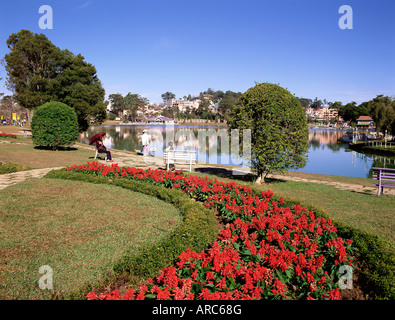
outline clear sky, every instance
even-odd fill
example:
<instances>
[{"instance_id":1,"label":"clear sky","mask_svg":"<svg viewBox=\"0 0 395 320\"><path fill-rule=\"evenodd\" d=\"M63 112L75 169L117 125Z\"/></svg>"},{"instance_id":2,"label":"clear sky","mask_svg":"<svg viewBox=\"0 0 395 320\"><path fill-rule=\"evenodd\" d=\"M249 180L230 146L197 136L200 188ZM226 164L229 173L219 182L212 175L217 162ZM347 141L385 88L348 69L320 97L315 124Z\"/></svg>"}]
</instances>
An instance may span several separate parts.
<instances>
[{"instance_id":1,"label":"clear sky","mask_svg":"<svg viewBox=\"0 0 395 320\"><path fill-rule=\"evenodd\" d=\"M14 0L2 2L0 8L0 58L8 52L5 42L9 35L24 29L37 33L43 33L58 47L82 54L86 60L94 65L106 91L106 96L112 93L138 93L153 102L160 102L162 92L171 91L179 98L189 94L195 95L210 88L217 90L245 91L257 82L268 82L280 84L298 97L326 99L330 101L361 102L369 100L380 94L395 96L395 0L236 0L63 0ZM38 22L42 15L38 12L41 5L50 5L53 10L53 29L40 30ZM343 5L350 5L353 11L353 29L339 29L339 20L342 16L338 8ZM0 92L6 92L2 79ZM2 67L0 77L5 75Z\"/></svg>"}]
</instances>

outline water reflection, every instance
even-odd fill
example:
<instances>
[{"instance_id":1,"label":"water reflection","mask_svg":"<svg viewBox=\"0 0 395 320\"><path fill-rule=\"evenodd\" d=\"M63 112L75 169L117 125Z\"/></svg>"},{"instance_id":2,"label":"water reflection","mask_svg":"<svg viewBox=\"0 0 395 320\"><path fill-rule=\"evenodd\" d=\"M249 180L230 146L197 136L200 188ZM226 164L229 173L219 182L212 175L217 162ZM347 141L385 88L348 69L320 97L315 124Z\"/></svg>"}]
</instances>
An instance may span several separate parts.
<instances>
[{"instance_id":1,"label":"water reflection","mask_svg":"<svg viewBox=\"0 0 395 320\"><path fill-rule=\"evenodd\" d=\"M151 136L150 149L154 148L155 154L161 156L168 143L172 141L178 150L197 150L198 161L216 164L243 165L242 161L231 152L227 128L222 127L162 126L93 126L80 136L80 142L88 144L91 136L98 132L103 131L107 133L103 141L106 147L129 151L142 150L141 137L143 129L148 129ZM368 178L372 166L387 167L395 167L395 157L375 157L355 152L348 149L348 145L341 141L345 131L325 129L309 129L309 151L307 165L303 168L295 171L323 174Z\"/></svg>"}]
</instances>

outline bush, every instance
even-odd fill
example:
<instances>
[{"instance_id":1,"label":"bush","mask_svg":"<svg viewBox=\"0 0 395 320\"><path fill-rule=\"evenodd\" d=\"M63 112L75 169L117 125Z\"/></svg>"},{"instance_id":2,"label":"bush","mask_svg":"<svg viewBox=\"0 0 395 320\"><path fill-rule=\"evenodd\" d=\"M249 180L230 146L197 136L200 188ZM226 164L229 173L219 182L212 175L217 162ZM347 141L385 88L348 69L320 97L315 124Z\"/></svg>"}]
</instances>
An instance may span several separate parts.
<instances>
[{"instance_id":1,"label":"bush","mask_svg":"<svg viewBox=\"0 0 395 320\"><path fill-rule=\"evenodd\" d=\"M60 148L69 146L78 139L78 119L74 110L65 104L53 101L54 102L48 102L36 109L31 122L32 135L33 143L38 146L51 148L51 149L56 150Z\"/></svg>"},{"instance_id":2,"label":"bush","mask_svg":"<svg viewBox=\"0 0 395 320\"><path fill-rule=\"evenodd\" d=\"M308 129L306 117L303 109L297 98L285 89L277 85L268 83L263 83L255 86L246 91L238 100L235 107L231 112L229 124L230 129L239 129L240 133L245 129L251 129L251 165L258 177L257 183L260 183L263 176L268 174L271 170L286 170L304 167L306 163L308 148ZM244 150L243 139L240 139L240 151Z\"/></svg>"},{"instance_id":3,"label":"bush","mask_svg":"<svg viewBox=\"0 0 395 320\"><path fill-rule=\"evenodd\" d=\"M108 114L108 119L111 120L115 120L117 117L115 114L111 113Z\"/></svg>"},{"instance_id":4,"label":"bush","mask_svg":"<svg viewBox=\"0 0 395 320\"><path fill-rule=\"evenodd\" d=\"M28 167L24 167L23 165L15 163L10 162L4 163L6 162L0 162L0 174L14 173L15 172L29 170L31 169Z\"/></svg>"}]
</instances>

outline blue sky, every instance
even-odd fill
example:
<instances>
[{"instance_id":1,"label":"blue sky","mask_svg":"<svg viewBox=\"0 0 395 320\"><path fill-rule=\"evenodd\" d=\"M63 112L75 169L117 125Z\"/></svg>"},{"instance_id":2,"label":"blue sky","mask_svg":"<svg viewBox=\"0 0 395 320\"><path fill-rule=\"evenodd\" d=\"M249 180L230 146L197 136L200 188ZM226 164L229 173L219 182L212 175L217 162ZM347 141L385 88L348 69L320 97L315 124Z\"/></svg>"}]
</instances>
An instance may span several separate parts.
<instances>
[{"instance_id":1,"label":"blue sky","mask_svg":"<svg viewBox=\"0 0 395 320\"><path fill-rule=\"evenodd\" d=\"M241 1L221 0L143 0L67 0L14 0L1 3L0 22L0 58L8 52L5 42L9 35L26 28L35 33L43 33L58 47L82 54L86 60L94 65L106 91L106 95L113 93L138 93L153 102L160 102L162 93L170 91L181 97L188 94L197 95L208 88L219 90L245 91L257 82L268 82L280 84L296 96L346 102L355 101L359 103L373 98L378 94L395 95L395 0L389 0L245 0ZM340 30L338 23L340 18L339 7L346 4L351 6L353 11L353 30ZM40 5L50 5L53 10L53 29L40 29L38 23L41 16L38 12ZM2 79L0 92L6 92ZM4 76L4 69L0 69L0 77Z\"/></svg>"}]
</instances>

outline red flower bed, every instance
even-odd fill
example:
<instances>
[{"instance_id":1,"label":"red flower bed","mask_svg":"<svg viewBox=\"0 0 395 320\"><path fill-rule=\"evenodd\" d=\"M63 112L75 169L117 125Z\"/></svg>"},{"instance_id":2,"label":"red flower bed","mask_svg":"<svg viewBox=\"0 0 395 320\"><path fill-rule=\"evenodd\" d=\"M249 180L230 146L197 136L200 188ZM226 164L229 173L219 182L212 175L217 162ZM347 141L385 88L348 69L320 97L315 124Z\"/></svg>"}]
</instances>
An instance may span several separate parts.
<instances>
[{"instance_id":1,"label":"red flower bed","mask_svg":"<svg viewBox=\"0 0 395 320\"><path fill-rule=\"evenodd\" d=\"M16 138L17 136L13 134L0 133L0 138L4 137L7 138L7 137Z\"/></svg>"},{"instance_id":2,"label":"red flower bed","mask_svg":"<svg viewBox=\"0 0 395 320\"><path fill-rule=\"evenodd\" d=\"M73 166L64 170L83 172L89 174L106 176L113 179L117 178L142 180L167 187L178 189L204 204L208 208L216 210L228 223L210 249L199 253L189 250L182 252L176 265L164 268L156 279L149 279L149 286L141 286L137 293L131 288L124 296L120 296L117 290L97 296L94 291L87 294L88 299L231 299L341 299L337 282L339 278L338 270L341 265L351 265L353 248L350 240L344 240L337 235L336 228L330 219L317 218L312 211L308 212L298 204L289 208L282 198L278 201L272 200L273 194L270 190L255 196L251 189L245 186L194 176L184 176L182 171L148 170L133 168L101 165L94 162L83 166Z\"/></svg>"}]
</instances>

